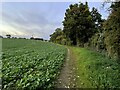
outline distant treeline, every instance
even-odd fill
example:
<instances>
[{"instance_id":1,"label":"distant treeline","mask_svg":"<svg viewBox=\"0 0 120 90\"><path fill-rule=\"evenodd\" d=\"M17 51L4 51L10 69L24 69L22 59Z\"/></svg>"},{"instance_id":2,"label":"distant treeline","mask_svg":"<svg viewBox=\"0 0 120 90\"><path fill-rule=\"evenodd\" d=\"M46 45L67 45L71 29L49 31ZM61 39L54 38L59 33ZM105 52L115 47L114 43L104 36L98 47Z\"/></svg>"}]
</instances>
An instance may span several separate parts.
<instances>
[{"instance_id":1,"label":"distant treeline","mask_svg":"<svg viewBox=\"0 0 120 90\"><path fill-rule=\"evenodd\" d=\"M91 48L89 49L95 50L100 52L104 52L110 57L116 58L116 59L120 60L120 1L116 2L112 2L110 7L108 9L110 13L107 19L107 20L101 18L101 15L95 7L94 6L90 12L87 1L85 4L81 3L71 4L67 10L66 9L65 15L63 23L62 21L64 27L62 31L61 28L57 28L53 34L49 36L51 37L50 40L52 42L61 44L66 45L72 45L77 46Z\"/></svg>"},{"instance_id":2,"label":"distant treeline","mask_svg":"<svg viewBox=\"0 0 120 90\"><path fill-rule=\"evenodd\" d=\"M0 35L0 38L2 38L4 37Z\"/></svg>"},{"instance_id":3,"label":"distant treeline","mask_svg":"<svg viewBox=\"0 0 120 90\"><path fill-rule=\"evenodd\" d=\"M6 35L7 38L18 39L28 39L28 38L17 37L13 37L9 34ZM29 39L35 40L47 41L49 40L45 40L42 38L38 38L32 37ZM0 38L4 38L4 37L0 35Z\"/></svg>"},{"instance_id":4,"label":"distant treeline","mask_svg":"<svg viewBox=\"0 0 120 90\"><path fill-rule=\"evenodd\" d=\"M44 40L43 38L36 38L32 37L29 39L36 40L46 41L48 40Z\"/></svg>"}]
</instances>

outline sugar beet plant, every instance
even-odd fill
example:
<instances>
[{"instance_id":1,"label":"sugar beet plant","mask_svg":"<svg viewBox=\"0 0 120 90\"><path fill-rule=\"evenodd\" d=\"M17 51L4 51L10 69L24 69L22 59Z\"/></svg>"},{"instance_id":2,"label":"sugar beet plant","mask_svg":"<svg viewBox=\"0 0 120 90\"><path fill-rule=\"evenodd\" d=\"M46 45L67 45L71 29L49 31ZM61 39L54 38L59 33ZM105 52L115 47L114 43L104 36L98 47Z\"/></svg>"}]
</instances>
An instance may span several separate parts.
<instances>
[{"instance_id":1,"label":"sugar beet plant","mask_svg":"<svg viewBox=\"0 0 120 90\"><path fill-rule=\"evenodd\" d=\"M66 48L62 47L63 46L56 45L52 43L38 41L30 40L26 40L20 39L22 40L16 39L3 39L3 44L2 63L2 88L5 89L32 89L46 88L50 88L54 86L54 81L58 75L66 55Z\"/></svg>"}]
</instances>

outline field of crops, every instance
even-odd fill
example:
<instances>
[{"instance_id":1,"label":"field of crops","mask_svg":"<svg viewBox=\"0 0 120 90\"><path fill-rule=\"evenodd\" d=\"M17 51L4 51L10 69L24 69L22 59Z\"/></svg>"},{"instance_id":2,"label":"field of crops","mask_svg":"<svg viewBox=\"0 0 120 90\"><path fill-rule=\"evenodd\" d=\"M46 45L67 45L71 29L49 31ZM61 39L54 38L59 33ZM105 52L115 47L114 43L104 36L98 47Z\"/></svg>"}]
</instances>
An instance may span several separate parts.
<instances>
[{"instance_id":1,"label":"field of crops","mask_svg":"<svg viewBox=\"0 0 120 90\"><path fill-rule=\"evenodd\" d=\"M8 89L34 89L45 88L49 88L54 86L54 81L59 73L59 71L62 65L66 55L67 49L61 46L53 44L53 43L39 41L33 40L15 39L3 39L2 42L2 51L3 49L2 56L2 88L10 90Z\"/></svg>"}]
</instances>

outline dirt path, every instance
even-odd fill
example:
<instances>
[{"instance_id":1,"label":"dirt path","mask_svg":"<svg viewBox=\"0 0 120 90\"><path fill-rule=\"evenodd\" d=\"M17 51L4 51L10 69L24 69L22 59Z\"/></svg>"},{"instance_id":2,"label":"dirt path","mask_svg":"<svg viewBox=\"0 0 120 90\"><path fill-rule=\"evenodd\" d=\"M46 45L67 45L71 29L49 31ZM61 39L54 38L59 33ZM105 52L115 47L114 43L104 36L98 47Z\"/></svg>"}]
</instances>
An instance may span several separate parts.
<instances>
[{"instance_id":1,"label":"dirt path","mask_svg":"<svg viewBox=\"0 0 120 90\"><path fill-rule=\"evenodd\" d=\"M75 80L76 80L75 71L75 58L71 50L69 49L71 48L68 48L68 52L66 60L60 74L57 81L56 88L72 88L76 87Z\"/></svg>"}]
</instances>

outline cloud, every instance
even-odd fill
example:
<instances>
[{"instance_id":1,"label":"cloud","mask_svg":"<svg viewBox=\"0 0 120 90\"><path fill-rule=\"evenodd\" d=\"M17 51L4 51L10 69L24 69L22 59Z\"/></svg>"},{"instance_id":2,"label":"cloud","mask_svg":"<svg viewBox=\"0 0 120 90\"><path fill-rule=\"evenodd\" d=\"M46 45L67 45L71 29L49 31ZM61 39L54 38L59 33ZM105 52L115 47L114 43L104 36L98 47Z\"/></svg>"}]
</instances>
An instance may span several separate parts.
<instances>
[{"instance_id":1,"label":"cloud","mask_svg":"<svg viewBox=\"0 0 120 90\"><path fill-rule=\"evenodd\" d=\"M57 21L53 20L52 22L52 18L47 19L49 18L47 18L48 14L45 14L41 11L42 12L38 11L33 11L32 9L32 11L29 9L28 8L23 10L20 9L20 10L16 8L16 9L8 11L5 7L5 9L3 9L2 14L3 18L2 16L2 27L1 29L4 35L7 33L14 35L22 36L27 37L31 37L33 35L36 37L42 37L46 39L48 39L50 34L53 33L56 28L62 26L60 21Z\"/></svg>"}]
</instances>

